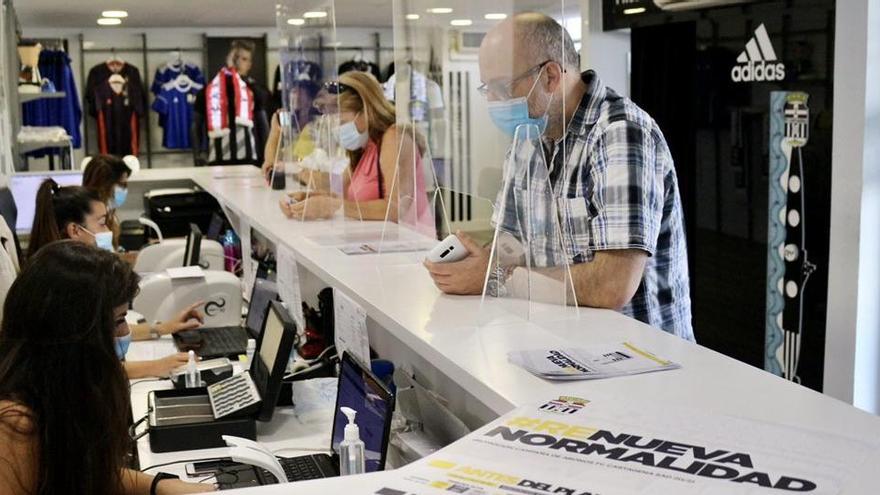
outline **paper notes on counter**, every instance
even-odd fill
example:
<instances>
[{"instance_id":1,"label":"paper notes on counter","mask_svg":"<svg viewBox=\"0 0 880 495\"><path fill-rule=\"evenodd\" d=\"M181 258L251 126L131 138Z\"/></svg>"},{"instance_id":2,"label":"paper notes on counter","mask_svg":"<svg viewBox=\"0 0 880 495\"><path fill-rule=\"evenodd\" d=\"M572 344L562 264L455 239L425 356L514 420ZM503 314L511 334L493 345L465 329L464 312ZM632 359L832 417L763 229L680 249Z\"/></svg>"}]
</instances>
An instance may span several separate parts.
<instances>
[{"instance_id":1,"label":"paper notes on counter","mask_svg":"<svg viewBox=\"0 0 880 495\"><path fill-rule=\"evenodd\" d=\"M515 351L508 353L508 360L539 377L551 380L570 380L597 379L639 374L680 368L679 364L660 358L627 342L622 343L601 345L580 348L561 348Z\"/></svg>"},{"instance_id":2,"label":"paper notes on counter","mask_svg":"<svg viewBox=\"0 0 880 495\"><path fill-rule=\"evenodd\" d=\"M333 293L334 309L335 343L337 352L340 356L344 352L348 352L368 367L370 363L369 344L366 321L366 312L361 306L336 288Z\"/></svg>"}]
</instances>

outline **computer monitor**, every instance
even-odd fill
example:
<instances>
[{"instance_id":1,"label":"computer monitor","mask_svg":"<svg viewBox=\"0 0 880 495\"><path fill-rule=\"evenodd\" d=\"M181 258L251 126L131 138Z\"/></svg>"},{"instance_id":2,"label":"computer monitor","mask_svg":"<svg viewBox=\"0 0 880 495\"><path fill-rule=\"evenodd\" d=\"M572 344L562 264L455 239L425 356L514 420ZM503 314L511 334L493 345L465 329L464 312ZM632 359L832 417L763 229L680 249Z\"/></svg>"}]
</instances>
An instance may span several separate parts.
<instances>
[{"instance_id":1,"label":"computer monitor","mask_svg":"<svg viewBox=\"0 0 880 495\"><path fill-rule=\"evenodd\" d=\"M252 290L245 325L251 335L255 336L259 336L263 329L264 322L268 312L271 301L278 300L278 292L276 283L265 279L256 278Z\"/></svg>"},{"instance_id":2,"label":"computer monitor","mask_svg":"<svg viewBox=\"0 0 880 495\"><path fill-rule=\"evenodd\" d=\"M83 176L82 172L61 171L37 174L25 173L11 175L9 181L9 187L14 199L18 213L16 220L16 225L9 227L15 229L20 233L30 232L34 219L35 214L36 194L43 181L48 178L54 179L60 186L81 185Z\"/></svg>"},{"instance_id":3,"label":"computer monitor","mask_svg":"<svg viewBox=\"0 0 880 495\"><path fill-rule=\"evenodd\" d=\"M190 232L186 239L185 253L184 255L183 266L195 266L199 265L200 259L200 253L202 233L198 226L196 224L190 223Z\"/></svg>"},{"instance_id":4,"label":"computer monitor","mask_svg":"<svg viewBox=\"0 0 880 495\"><path fill-rule=\"evenodd\" d=\"M271 301L269 310L265 319L261 335L258 341L254 360L249 371L260 394L263 404L257 419L262 422L271 420L280 392L282 380L291 354L296 342L296 325L290 316L287 310L280 301Z\"/></svg>"},{"instance_id":5,"label":"computer monitor","mask_svg":"<svg viewBox=\"0 0 880 495\"><path fill-rule=\"evenodd\" d=\"M208 239L220 242L220 238L222 234L223 228L225 221L224 217L218 212L214 212L212 216L206 236Z\"/></svg>"},{"instance_id":6,"label":"computer monitor","mask_svg":"<svg viewBox=\"0 0 880 495\"><path fill-rule=\"evenodd\" d=\"M366 472L384 471L391 424L395 402L392 392L363 364L347 352L342 357L338 386L331 445L334 454L339 455L339 444L343 441L345 427L348 422L347 417L339 409L344 406L357 410L356 421L359 428L360 437L365 445L365 456Z\"/></svg>"}]
</instances>

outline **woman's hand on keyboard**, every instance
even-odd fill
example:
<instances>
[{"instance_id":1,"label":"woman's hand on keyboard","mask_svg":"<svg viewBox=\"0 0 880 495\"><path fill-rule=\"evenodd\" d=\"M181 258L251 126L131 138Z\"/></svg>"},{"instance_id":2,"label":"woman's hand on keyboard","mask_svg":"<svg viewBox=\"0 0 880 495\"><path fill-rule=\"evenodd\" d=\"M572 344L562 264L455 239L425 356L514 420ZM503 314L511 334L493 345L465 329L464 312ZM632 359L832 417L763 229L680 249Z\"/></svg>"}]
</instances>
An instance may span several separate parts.
<instances>
[{"instance_id":1,"label":"woman's hand on keyboard","mask_svg":"<svg viewBox=\"0 0 880 495\"><path fill-rule=\"evenodd\" d=\"M179 313L171 320L157 324L157 330L162 335L166 335L186 330L194 329L200 327L204 321L204 314L198 308L204 305L203 300L189 306Z\"/></svg>"}]
</instances>

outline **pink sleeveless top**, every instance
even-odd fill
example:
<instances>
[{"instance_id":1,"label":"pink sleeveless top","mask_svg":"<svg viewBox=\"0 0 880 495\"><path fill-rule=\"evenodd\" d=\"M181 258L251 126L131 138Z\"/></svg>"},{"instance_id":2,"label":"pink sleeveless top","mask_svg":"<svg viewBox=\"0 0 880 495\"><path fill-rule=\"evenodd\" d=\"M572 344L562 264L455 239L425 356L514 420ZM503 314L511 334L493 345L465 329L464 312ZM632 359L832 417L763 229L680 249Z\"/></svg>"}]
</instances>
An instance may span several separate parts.
<instances>
[{"instance_id":1,"label":"pink sleeveless top","mask_svg":"<svg viewBox=\"0 0 880 495\"><path fill-rule=\"evenodd\" d=\"M356 168L352 175L346 194L346 200L364 202L383 198L387 193L380 177L379 146L370 139L366 145ZM407 202L398 216L398 223L406 225L432 237L436 236L434 220L426 191L423 164L421 154L416 154L415 181L416 189L413 200Z\"/></svg>"}]
</instances>

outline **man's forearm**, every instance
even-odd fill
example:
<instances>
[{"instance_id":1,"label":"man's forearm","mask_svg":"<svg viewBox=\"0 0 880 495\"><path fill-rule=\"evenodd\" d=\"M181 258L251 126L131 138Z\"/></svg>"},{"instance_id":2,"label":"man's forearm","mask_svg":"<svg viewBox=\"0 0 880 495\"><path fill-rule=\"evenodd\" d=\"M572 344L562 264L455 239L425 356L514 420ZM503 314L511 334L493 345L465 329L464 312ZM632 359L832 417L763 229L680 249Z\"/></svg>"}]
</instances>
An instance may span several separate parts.
<instances>
[{"instance_id":1,"label":"man's forearm","mask_svg":"<svg viewBox=\"0 0 880 495\"><path fill-rule=\"evenodd\" d=\"M640 283L647 254L637 250L615 250L598 252L592 262L573 264L569 266L574 293L573 298L566 276L567 271L565 267L532 268L531 278L524 267L517 267L505 284L512 290L511 295L538 301L559 304L572 304L576 299L577 305L618 310L625 306L632 298ZM552 284L547 279L554 281L559 285Z\"/></svg>"}]
</instances>

